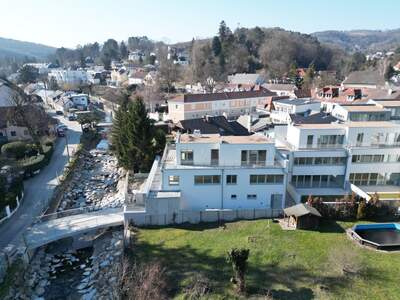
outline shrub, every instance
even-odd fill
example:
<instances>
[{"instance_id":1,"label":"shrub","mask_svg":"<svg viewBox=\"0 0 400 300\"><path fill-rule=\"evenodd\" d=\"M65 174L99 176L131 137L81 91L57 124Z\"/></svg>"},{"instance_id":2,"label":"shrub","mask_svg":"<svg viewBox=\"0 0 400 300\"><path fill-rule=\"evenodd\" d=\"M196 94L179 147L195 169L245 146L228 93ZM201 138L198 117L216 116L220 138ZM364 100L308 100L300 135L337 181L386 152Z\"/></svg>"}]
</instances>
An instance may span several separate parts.
<instances>
[{"instance_id":1,"label":"shrub","mask_svg":"<svg viewBox=\"0 0 400 300\"><path fill-rule=\"evenodd\" d=\"M358 207L357 212L357 216L356 216L358 220L365 219L367 215L367 206L365 201L360 201Z\"/></svg>"},{"instance_id":2,"label":"shrub","mask_svg":"<svg viewBox=\"0 0 400 300\"><path fill-rule=\"evenodd\" d=\"M8 157L9 158L21 159L25 157L25 153L27 149L27 145L25 142L17 141L15 142L11 142L6 144L2 146L1 150L2 154Z\"/></svg>"},{"instance_id":3,"label":"shrub","mask_svg":"<svg viewBox=\"0 0 400 300\"><path fill-rule=\"evenodd\" d=\"M240 293L244 293L246 289L245 280L245 275L247 268L247 261L249 256L250 250L248 249L242 249L232 248L227 254L227 261L231 263L233 268L234 276L235 277L231 278L231 282L235 284L237 288L237 292Z\"/></svg>"}]
</instances>

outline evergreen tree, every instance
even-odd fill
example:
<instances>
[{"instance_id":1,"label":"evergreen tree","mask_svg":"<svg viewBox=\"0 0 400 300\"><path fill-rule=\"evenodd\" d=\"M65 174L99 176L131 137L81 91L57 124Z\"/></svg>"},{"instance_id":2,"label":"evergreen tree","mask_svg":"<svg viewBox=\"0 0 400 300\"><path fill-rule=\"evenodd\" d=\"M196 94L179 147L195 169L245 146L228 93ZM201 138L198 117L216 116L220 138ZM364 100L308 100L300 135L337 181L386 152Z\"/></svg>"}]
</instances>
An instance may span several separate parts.
<instances>
[{"instance_id":1,"label":"evergreen tree","mask_svg":"<svg viewBox=\"0 0 400 300\"><path fill-rule=\"evenodd\" d=\"M219 56L221 52L222 48L221 50L221 44L220 40L218 36L215 36L212 41L212 51L213 49L214 56Z\"/></svg>"},{"instance_id":2,"label":"evergreen tree","mask_svg":"<svg viewBox=\"0 0 400 300\"><path fill-rule=\"evenodd\" d=\"M144 102L141 97L136 97L133 102L128 102L128 96L125 96L119 108L115 114L112 132L112 143L114 151L118 159L120 165L125 168L136 172L140 171L145 172L149 171L153 162L155 155L161 152L165 145L165 134L154 127L153 121L148 118Z\"/></svg>"},{"instance_id":3,"label":"evergreen tree","mask_svg":"<svg viewBox=\"0 0 400 300\"><path fill-rule=\"evenodd\" d=\"M119 50L121 58L122 59L126 59L128 56L128 51L127 46L126 46L124 41L123 40L120 44Z\"/></svg>"}]
</instances>

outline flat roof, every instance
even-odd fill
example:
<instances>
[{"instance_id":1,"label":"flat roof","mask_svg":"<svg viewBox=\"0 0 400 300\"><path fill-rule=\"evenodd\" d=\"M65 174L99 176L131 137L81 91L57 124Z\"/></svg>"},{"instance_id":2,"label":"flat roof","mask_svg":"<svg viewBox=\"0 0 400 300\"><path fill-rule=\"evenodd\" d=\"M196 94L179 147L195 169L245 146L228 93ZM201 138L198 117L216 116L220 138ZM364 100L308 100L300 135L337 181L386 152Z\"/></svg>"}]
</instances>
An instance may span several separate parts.
<instances>
[{"instance_id":1,"label":"flat roof","mask_svg":"<svg viewBox=\"0 0 400 300\"><path fill-rule=\"evenodd\" d=\"M274 103L277 103L291 105L305 105L310 104L319 103L321 102L310 99L303 99L299 98L301 99L287 99L275 100Z\"/></svg>"},{"instance_id":2,"label":"flat roof","mask_svg":"<svg viewBox=\"0 0 400 300\"><path fill-rule=\"evenodd\" d=\"M217 143L240 144L258 144L273 143L273 140L265 136L256 134L248 136L222 136L218 134L203 134L199 135L193 134L182 134L179 139L179 143Z\"/></svg>"},{"instance_id":3,"label":"flat roof","mask_svg":"<svg viewBox=\"0 0 400 300\"><path fill-rule=\"evenodd\" d=\"M400 100L375 100L373 101L385 107L400 107Z\"/></svg>"},{"instance_id":4,"label":"flat roof","mask_svg":"<svg viewBox=\"0 0 400 300\"><path fill-rule=\"evenodd\" d=\"M387 110L381 107L374 105L342 105L342 107L346 110L350 112L383 112L387 111Z\"/></svg>"},{"instance_id":5,"label":"flat roof","mask_svg":"<svg viewBox=\"0 0 400 300\"><path fill-rule=\"evenodd\" d=\"M400 128L400 124L398 124L388 121L352 121L350 122L339 123L317 124L303 124L295 125L295 127L297 127L311 129L315 128L320 129L329 129L340 128L353 127L351 128L360 127L366 127L387 128Z\"/></svg>"}]
</instances>

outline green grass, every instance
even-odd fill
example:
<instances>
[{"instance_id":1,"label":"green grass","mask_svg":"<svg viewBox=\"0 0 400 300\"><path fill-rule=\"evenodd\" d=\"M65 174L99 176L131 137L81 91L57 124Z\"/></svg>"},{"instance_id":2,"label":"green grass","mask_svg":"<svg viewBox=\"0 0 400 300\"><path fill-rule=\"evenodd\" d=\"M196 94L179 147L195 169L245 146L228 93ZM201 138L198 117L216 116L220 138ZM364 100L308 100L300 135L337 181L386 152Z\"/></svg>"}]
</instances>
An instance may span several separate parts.
<instances>
[{"instance_id":1,"label":"green grass","mask_svg":"<svg viewBox=\"0 0 400 300\"><path fill-rule=\"evenodd\" d=\"M273 299L400 299L400 253L384 253L362 248L347 238L344 229L351 227L353 223L327 223L320 227L319 231L282 231L279 225L269 220L257 220L253 221L240 221L226 224L226 230L214 224L185 226L177 228L140 229L137 236L137 242L133 251L138 262L160 261L167 269L171 297L184 299L184 289L194 274L201 273L211 281L212 289L209 298L229 299L234 298L234 290L229 281L232 274L231 267L226 261L226 252L233 247L245 247L250 249L250 255L247 276L247 284L248 296L259 297L267 290L272 291ZM333 253L342 254L358 262L362 269L357 275L345 275L336 267L341 259L332 259ZM254 242L249 242L249 237L253 237Z\"/></svg>"}]
</instances>

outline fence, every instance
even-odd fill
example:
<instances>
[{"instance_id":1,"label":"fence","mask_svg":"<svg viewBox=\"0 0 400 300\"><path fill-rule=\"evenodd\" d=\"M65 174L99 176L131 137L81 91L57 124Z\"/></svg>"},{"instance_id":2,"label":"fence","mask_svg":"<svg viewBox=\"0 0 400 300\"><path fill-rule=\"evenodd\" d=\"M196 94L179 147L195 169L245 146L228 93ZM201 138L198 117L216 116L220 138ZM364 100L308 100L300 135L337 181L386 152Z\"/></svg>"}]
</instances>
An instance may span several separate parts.
<instances>
[{"instance_id":1,"label":"fence","mask_svg":"<svg viewBox=\"0 0 400 300\"><path fill-rule=\"evenodd\" d=\"M192 224L230 221L241 220L249 220L265 218L275 218L283 215L283 209L254 209L234 210L230 210L217 210L195 211L180 211L170 214L148 214L143 211L129 211L125 210L124 219L126 225L132 223L139 226L161 226L175 224L191 223Z\"/></svg>"}]
</instances>

